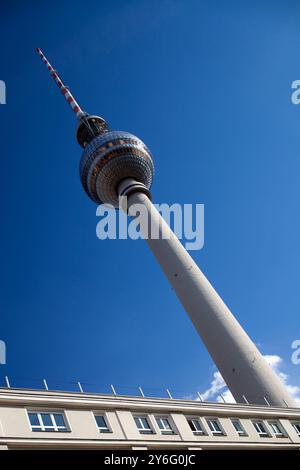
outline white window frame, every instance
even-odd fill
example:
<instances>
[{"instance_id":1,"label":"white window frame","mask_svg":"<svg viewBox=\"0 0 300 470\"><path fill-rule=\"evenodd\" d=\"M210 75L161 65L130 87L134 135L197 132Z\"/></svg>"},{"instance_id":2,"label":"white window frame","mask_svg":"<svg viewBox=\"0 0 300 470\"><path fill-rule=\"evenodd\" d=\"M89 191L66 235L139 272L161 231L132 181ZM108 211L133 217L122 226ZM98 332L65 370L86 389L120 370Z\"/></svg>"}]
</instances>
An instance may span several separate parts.
<instances>
[{"instance_id":1,"label":"white window frame","mask_svg":"<svg viewBox=\"0 0 300 470\"><path fill-rule=\"evenodd\" d=\"M65 411L57 410L45 410L37 409L39 410L30 409L26 409L26 413L30 428L32 432L70 432L71 430ZM56 414L62 415L65 425L63 426L57 426L54 416ZM49 415L53 426L44 425L41 414L45 414ZM30 419L29 414L36 414L38 418L39 425L32 425Z\"/></svg>"},{"instance_id":2,"label":"white window frame","mask_svg":"<svg viewBox=\"0 0 300 470\"><path fill-rule=\"evenodd\" d=\"M155 415L155 419L160 432L162 435L166 435L177 434L175 431L175 427L169 415ZM169 424L170 428L170 429L165 427L165 425L162 420L167 420ZM158 421L160 421L164 428L165 429L161 429L159 425Z\"/></svg>"},{"instance_id":3,"label":"white window frame","mask_svg":"<svg viewBox=\"0 0 300 470\"><path fill-rule=\"evenodd\" d=\"M300 421L292 421L291 423L295 431L300 438Z\"/></svg>"},{"instance_id":4,"label":"white window frame","mask_svg":"<svg viewBox=\"0 0 300 470\"><path fill-rule=\"evenodd\" d=\"M226 434L218 418L214 417L207 417L206 420L208 427L208 428L212 435L217 436L226 436ZM210 422L212 425L213 421L216 421L220 430L220 431L215 428L216 429L212 430L209 424ZM214 428L214 425L213 426Z\"/></svg>"},{"instance_id":5,"label":"white window frame","mask_svg":"<svg viewBox=\"0 0 300 470\"><path fill-rule=\"evenodd\" d=\"M242 437L248 436L247 432L245 430L244 426L242 424L240 419L238 418L231 418L231 422L234 429L237 434ZM238 423L241 428L241 430L237 430L234 424L234 422L238 422Z\"/></svg>"},{"instance_id":6,"label":"white window frame","mask_svg":"<svg viewBox=\"0 0 300 470\"><path fill-rule=\"evenodd\" d=\"M136 427L138 430L140 434L155 434L155 432L152 426L152 424L148 415L138 414L133 414L133 417ZM142 419L144 419L147 421L149 428L145 428L143 424ZM135 420L139 420L140 425L141 423L141 428L139 428Z\"/></svg>"},{"instance_id":7,"label":"white window frame","mask_svg":"<svg viewBox=\"0 0 300 470\"><path fill-rule=\"evenodd\" d=\"M285 430L279 421L275 420L270 420L272 421L268 421L268 424L271 429L274 436L280 438L285 437L287 436ZM273 425L277 426L280 432L278 433L273 427Z\"/></svg>"},{"instance_id":8,"label":"white window frame","mask_svg":"<svg viewBox=\"0 0 300 470\"><path fill-rule=\"evenodd\" d=\"M189 428L194 435L199 435L204 436L202 435L207 435L207 433L202 421L199 417L191 416L185 416L188 424ZM191 427L189 421L194 421L198 422L202 430L200 431L196 429L194 431Z\"/></svg>"},{"instance_id":9,"label":"white window frame","mask_svg":"<svg viewBox=\"0 0 300 470\"><path fill-rule=\"evenodd\" d=\"M105 433L105 434L113 432L109 421L105 412L97 411L93 411L95 412L92 412L95 423L99 433ZM98 416L104 417L103 418L106 424L106 427L99 427L96 418Z\"/></svg>"},{"instance_id":10,"label":"white window frame","mask_svg":"<svg viewBox=\"0 0 300 470\"><path fill-rule=\"evenodd\" d=\"M260 437L271 437L271 436L265 423L263 420L252 420L252 423L257 433ZM260 427L259 426L261 424L265 431L263 431L263 432L258 429L257 428L256 426Z\"/></svg>"}]
</instances>

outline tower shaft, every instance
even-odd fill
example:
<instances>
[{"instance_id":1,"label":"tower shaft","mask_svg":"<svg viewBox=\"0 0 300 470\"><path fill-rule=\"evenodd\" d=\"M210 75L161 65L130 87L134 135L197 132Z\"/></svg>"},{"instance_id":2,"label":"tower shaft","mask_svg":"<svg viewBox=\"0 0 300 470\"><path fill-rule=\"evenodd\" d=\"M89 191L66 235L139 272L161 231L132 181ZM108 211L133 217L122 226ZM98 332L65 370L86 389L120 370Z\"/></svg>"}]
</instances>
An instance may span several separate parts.
<instances>
[{"instance_id":1,"label":"tower shaft","mask_svg":"<svg viewBox=\"0 0 300 470\"><path fill-rule=\"evenodd\" d=\"M279 406L297 406L280 379L272 369L226 305L161 216L148 197L137 188L137 192L134 192L134 182L127 180L120 184L119 190L122 194L122 188L127 188L128 197L128 211L129 215L135 215L134 204L143 205L147 212L148 223L144 229L141 225L141 231L151 250L156 258L203 341L207 349L237 402L245 402L245 398L250 403L266 405L266 400L270 405ZM159 239L151 239L151 228L153 233L159 233ZM133 192L128 191L131 183Z\"/></svg>"}]
</instances>

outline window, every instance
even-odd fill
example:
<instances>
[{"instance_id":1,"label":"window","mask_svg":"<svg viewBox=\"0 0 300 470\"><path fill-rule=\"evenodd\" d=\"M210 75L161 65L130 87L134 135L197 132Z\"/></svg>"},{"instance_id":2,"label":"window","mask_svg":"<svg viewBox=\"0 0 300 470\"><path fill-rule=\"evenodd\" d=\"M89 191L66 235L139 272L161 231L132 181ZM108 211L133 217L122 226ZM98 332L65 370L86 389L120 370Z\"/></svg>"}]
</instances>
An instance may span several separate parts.
<instances>
[{"instance_id":1,"label":"window","mask_svg":"<svg viewBox=\"0 0 300 470\"><path fill-rule=\"evenodd\" d=\"M162 434L175 434L175 433L170 424L169 418L165 417L156 417L156 420L159 428Z\"/></svg>"},{"instance_id":2,"label":"window","mask_svg":"<svg viewBox=\"0 0 300 470\"><path fill-rule=\"evenodd\" d=\"M104 416L105 415L94 415L95 419L99 432L103 433L107 433L111 432L111 430L108 426L106 419Z\"/></svg>"},{"instance_id":3,"label":"window","mask_svg":"<svg viewBox=\"0 0 300 470\"><path fill-rule=\"evenodd\" d=\"M197 418L187 418L187 421L189 425L191 430L192 430L193 434L198 435L204 435L205 433L205 432L201 423L199 419Z\"/></svg>"},{"instance_id":4,"label":"window","mask_svg":"<svg viewBox=\"0 0 300 470\"><path fill-rule=\"evenodd\" d=\"M259 436L264 437L270 437L270 436L263 422L261 421L253 421L253 423L254 427L259 435Z\"/></svg>"},{"instance_id":5,"label":"window","mask_svg":"<svg viewBox=\"0 0 300 470\"><path fill-rule=\"evenodd\" d=\"M225 434L218 420L216 419L207 419L207 423L213 435L223 435Z\"/></svg>"},{"instance_id":6,"label":"window","mask_svg":"<svg viewBox=\"0 0 300 470\"><path fill-rule=\"evenodd\" d=\"M149 423L147 418L143 416L134 416L134 420L138 429L141 434L149 434L153 433L153 431Z\"/></svg>"},{"instance_id":7,"label":"window","mask_svg":"<svg viewBox=\"0 0 300 470\"><path fill-rule=\"evenodd\" d=\"M66 424L64 414L57 412L39 412L29 411L28 415L32 431L57 432L65 432L70 431Z\"/></svg>"},{"instance_id":8,"label":"window","mask_svg":"<svg viewBox=\"0 0 300 470\"><path fill-rule=\"evenodd\" d=\"M239 419L232 419L231 421L236 431L239 436L247 436L247 434Z\"/></svg>"},{"instance_id":9,"label":"window","mask_svg":"<svg viewBox=\"0 0 300 470\"><path fill-rule=\"evenodd\" d=\"M276 421L272 421L268 423L270 426L273 432L276 437L285 437L286 435L284 430L280 423Z\"/></svg>"},{"instance_id":10,"label":"window","mask_svg":"<svg viewBox=\"0 0 300 470\"><path fill-rule=\"evenodd\" d=\"M299 437L300 435L300 422L293 422L292 424L295 430Z\"/></svg>"}]
</instances>

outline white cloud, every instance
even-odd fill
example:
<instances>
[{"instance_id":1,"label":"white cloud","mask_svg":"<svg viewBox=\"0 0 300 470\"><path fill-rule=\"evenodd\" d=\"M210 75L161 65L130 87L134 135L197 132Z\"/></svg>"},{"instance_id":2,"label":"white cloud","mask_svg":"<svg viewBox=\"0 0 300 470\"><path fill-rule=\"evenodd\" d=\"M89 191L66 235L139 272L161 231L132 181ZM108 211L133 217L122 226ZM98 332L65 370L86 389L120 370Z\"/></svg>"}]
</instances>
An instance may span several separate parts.
<instances>
[{"instance_id":1,"label":"white cloud","mask_svg":"<svg viewBox=\"0 0 300 470\"><path fill-rule=\"evenodd\" d=\"M227 389L227 385L225 389L226 390L223 390L222 394L217 397L217 401L220 402L232 403L236 403L236 402L232 394L228 388Z\"/></svg>"},{"instance_id":2,"label":"white cloud","mask_svg":"<svg viewBox=\"0 0 300 470\"><path fill-rule=\"evenodd\" d=\"M210 386L205 392L201 393L201 396L204 401L214 400L219 398L222 402L221 394L223 390L225 394L227 391L230 393L224 380L220 372L219 371L215 371L213 375L213 379Z\"/></svg>"},{"instance_id":3,"label":"white cloud","mask_svg":"<svg viewBox=\"0 0 300 470\"><path fill-rule=\"evenodd\" d=\"M228 403L236 403L222 376L219 371L215 371L209 388L201 393L202 399L205 401L212 401L223 402L224 400ZM296 385L289 383L290 377L279 369L283 366L283 361L281 357L277 355L265 355L264 357L275 372L276 372L283 382L285 386L290 393L300 405L300 387Z\"/></svg>"},{"instance_id":4,"label":"white cloud","mask_svg":"<svg viewBox=\"0 0 300 470\"><path fill-rule=\"evenodd\" d=\"M281 365L282 366L283 362L282 358L280 356L274 355L264 355L265 358L269 364L282 380L285 386L291 395L295 398L296 402L300 405L300 387L296 385L289 383L289 376L280 370Z\"/></svg>"}]
</instances>

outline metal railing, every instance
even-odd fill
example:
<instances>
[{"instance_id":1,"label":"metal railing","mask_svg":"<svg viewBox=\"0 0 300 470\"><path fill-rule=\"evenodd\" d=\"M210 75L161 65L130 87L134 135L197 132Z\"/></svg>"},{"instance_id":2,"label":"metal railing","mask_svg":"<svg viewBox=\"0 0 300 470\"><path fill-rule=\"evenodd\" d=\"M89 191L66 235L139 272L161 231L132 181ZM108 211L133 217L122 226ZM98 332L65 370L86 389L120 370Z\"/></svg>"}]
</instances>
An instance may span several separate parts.
<instances>
[{"instance_id":1,"label":"metal railing","mask_svg":"<svg viewBox=\"0 0 300 470\"><path fill-rule=\"evenodd\" d=\"M228 402L222 393L216 394L213 400L204 399L203 395L198 391L194 392L181 391L167 388L166 389L150 387L132 386L125 385L116 387L112 384L109 385L105 384L84 382L80 381L66 382L62 382L57 380L35 379L25 378L13 381L6 375L3 380L4 388L10 388L22 390L43 390L52 391L89 393L105 395L136 397L151 398L167 398L171 400L176 399L191 401L196 401L204 403L229 403L232 405L239 403ZM243 402L238 404L249 405L253 405L249 397L243 396ZM21 380L26 381L30 380L30 386L19 385ZM267 406L271 406L267 398L262 397ZM283 401L283 406L289 407L287 403ZM35 382L36 386L32 386ZM0 388L3 388L0 383Z\"/></svg>"}]
</instances>

